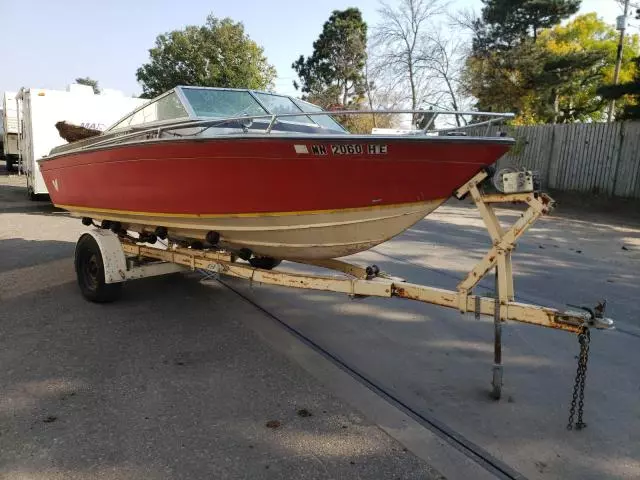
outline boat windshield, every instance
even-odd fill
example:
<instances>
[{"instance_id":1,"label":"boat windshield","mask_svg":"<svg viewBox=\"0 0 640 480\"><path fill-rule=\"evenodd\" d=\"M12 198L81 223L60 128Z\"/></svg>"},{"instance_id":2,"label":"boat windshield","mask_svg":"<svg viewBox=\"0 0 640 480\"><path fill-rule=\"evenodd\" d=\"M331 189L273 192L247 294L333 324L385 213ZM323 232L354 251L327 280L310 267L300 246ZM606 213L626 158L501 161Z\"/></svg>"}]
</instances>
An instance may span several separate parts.
<instances>
[{"instance_id":1,"label":"boat windshield","mask_svg":"<svg viewBox=\"0 0 640 480\"><path fill-rule=\"evenodd\" d=\"M148 104L134 112L110 128L109 131L123 128L143 125L161 121L187 119L189 116L187 111L178 98L174 91Z\"/></svg>"},{"instance_id":2,"label":"boat windshield","mask_svg":"<svg viewBox=\"0 0 640 480\"><path fill-rule=\"evenodd\" d=\"M343 132L346 132L345 128L331 117L330 115L314 115L312 117L315 122L326 128ZM324 110L316 105L307 102L299 99L295 99L296 104L305 112L311 112L309 113L319 112L323 112Z\"/></svg>"},{"instance_id":3,"label":"boat windshield","mask_svg":"<svg viewBox=\"0 0 640 480\"><path fill-rule=\"evenodd\" d=\"M249 116L279 114L294 114L308 112L323 112L321 108L310 103L287 96L263 92L240 90L191 87L181 87L183 94L198 118L233 118L245 115ZM307 116L303 115L293 115L279 118L278 122L291 122L314 126L319 126L343 133L345 129L328 115Z\"/></svg>"},{"instance_id":4,"label":"boat windshield","mask_svg":"<svg viewBox=\"0 0 640 480\"><path fill-rule=\"evenodd\" d=\"M316 105L289 96L249 90L224 89L182 86L161 96L133 112L107 130L111 131L163 122L169 122L190 119L194 120L206 118L220 119L235 118L246 116L255 117L264 116L264 122L270 122L270 116L286 114L291 116L279 117L277 122L302 124L304 129L321 127L342 133L347 131L329 115L305 115L305 114L325 111Z\"/></svg>"},{"instance_id":5,"label":"boat windshield","mask_svg":"<svg viewBox=\"0 0 640 480\"><path fill-rule=\"evenodd\" d=\"M268 113L255 99L248 91L183 87L182 91L197 117L231 118L243 116L268 115Z\"/></svg>"},{"instance_id":6,"label":"boat windshield","mask_svg":"<svg viewBox=\"0 0 640 480\"><path fill-rule=\"evenodd\" d=\"M254 93L257 98L271 113L278 114L288 114L301 113L302 111L289 97L265 93L254 92ZM307 124L316 125L308 116L288 116L279 118L280 121L297 122Z\"/></svg>"}]
</instances>

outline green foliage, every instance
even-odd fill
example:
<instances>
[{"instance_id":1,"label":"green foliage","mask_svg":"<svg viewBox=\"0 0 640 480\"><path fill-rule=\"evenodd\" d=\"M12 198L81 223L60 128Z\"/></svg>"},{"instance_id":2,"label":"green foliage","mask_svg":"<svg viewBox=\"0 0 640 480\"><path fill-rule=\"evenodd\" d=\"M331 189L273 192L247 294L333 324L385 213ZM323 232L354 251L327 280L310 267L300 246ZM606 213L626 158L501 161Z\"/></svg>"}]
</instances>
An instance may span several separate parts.
<instances>
[{"instance_id":1,"label":"green foliage","mask_svg":"<svg viewBox=\"0 0 640 480\"><path fill-rule=\"evenodd\" d=\"M601 87L597 92L607 99L626 100L626 104L623 105L621 113L616 118L619 120L640 120L640 57L636 57L634 61L636 69L634 78L629 81L614 85L610 84Z\"/></svg>"},{"instance_id":2,"label":"green foliage","mask_svg":"<svg viewBox=\"0 0 640 480\"><path fill-rule=\"evenodd\" d=\"M521 113L524 109L527 97L531 93L528 88L529 80L539 66L539 59L538 52L531 42L525 42L517 47L501 52L488 52L480 56L472 55L467 58L466 65L462 78L462 86L464 91L477 99L476 108L481 111L488 111Z\"/></svg>"},{"instance_id":3,"label":"green foliage","mask_svg":"<svg viewBox=\"0 0 640 480\"><path fill-rule=\"evenodd\" d=\"M184 29L161 34L157 36L155 46L149 50L150 61L139 68L136 74L137 79L142 85L144 98L152 98L178 85L186 85L233 88L246 88L263 90L272 88L276 72L274 67L268 63L262 47L248 37L242 23L237 23L228 18L219 19L209 14L204 26L188 26Z\"/></svg>"},{"instance_id":4,"label":"green foliage","mask_svg":"<svg viewBox=\"0 0 640 480\"><path fill-rule=\"evenodd\" d=\"M98 82L97 80L94 80L89 77L81 77L75 79L75 83L92 87L93 88L94 94L100 94L101 91L99 87Z\"/></svg>"},{"instance_id":5,"label":"green foliage","mask_svg":"<svg viewBox=\"0 0 640 480\"><path fill-rule=\"evenodd\" d=\"M365 83L363 71L366 59L367 24L363 21L360 10L356 8L349 8L343 11L335 10L323 27L323 31L313 45L313 54L306 58L302 55L291 65L300 78L301 84L294 82L294 86L301 89L303 93L307 94L309 99L325 107L333 103L341 103L345 106L363 96L365 89Z\"/></svg>"},{"instance_id":6,"label":"green foliage","mask_svg":"<svg viewBox=\"0 0 640 480\"><path fill-rule=\"evenodd\" d=\"M533 123L526 106L537 97L533 84L545 62L544 55L536 45L536 41L539 29L553 26L577 11L581 0L483 0L482 16L473 23L474 35L471 55L467 59L462 79L463 91L477 99L476 107L480 110L489 111L505 111L519 113L522 123Z\"/></svg>"},{"instance_id":7,"label":"green foliage","mask_svg":"<svg viewBox=\"0 0 640 480\"><path fill-rule=\"evenodd\" d=\"M604 22L594 12L577 17L567 24L541 30L536 41L531 37L523 38L519 42L507 49L472 54L468 59L464 79L467 91L478 99L477 107L481 110L509 111L518 113L517 123L523 124L542 123L562 123L580 121L598 121L604 118L606 103L598 94L599 85L612 81L618 41L618 35L615 29ZM620 76L622 81L630 81L636 69L632 59L639 46L638 35L627 36Z\"/></svg>"},{"instance_id":8,"label":"green foliage","mask_svg":"<svg viewBox=\"0 0 640 480\"><path fill-rule=\"evenodd\" d=\"M543 61L541 71L531 79L532 87L537 91L536 102L529 108L537 113L538 122L553 122L598 121L604 119L606 103L598 94L598 87L613 80L618 42L618 32L596 16L595 12L577 17L565 26L558 26L541 32L537 44L541 49ZM626 81L632 79L635 69L633 58L639 47L638 36L633 35L626 38L620 73L621 80Z\"/></svg>"},{"instance_id":9,"label":"green foliage","mask_svg":"<svg viewBox=\"0 0 640 480\"><path fill-rule=\"evenodd\" d=\"M509 49L515 47L524 39L531 37L536 41L539 30L551 27L574 14L579 10L581 0L481 0L484 5L482 12L482 20L476 23L477 34L474 40L474 50L486 51L490 49Z\"/></svg>"}]
</instances>

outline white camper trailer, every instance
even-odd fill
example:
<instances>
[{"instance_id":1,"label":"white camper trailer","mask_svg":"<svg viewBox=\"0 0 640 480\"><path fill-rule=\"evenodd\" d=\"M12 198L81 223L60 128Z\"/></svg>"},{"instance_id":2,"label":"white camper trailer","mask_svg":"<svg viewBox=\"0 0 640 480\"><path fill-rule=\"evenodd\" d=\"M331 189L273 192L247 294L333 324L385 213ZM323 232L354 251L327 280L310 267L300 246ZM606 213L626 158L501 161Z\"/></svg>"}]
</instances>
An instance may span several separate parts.
<instances>
[{"instance_id":1,"label":"white camper trailer","mask_svg":"<svg viewBox=\"0 0 640 480\"><path fill-rule=\"evenodd\" d=\"M13 92L5 92L3 96L2 110L3 142L3 153L6 163L7 170L13 170L17 163L19 154L18 141L19 134L18 107L16 99L16 94Z\"/></svg>"},{"instance_id":2,"label":"white camper trailer","mask_svg":"<svg viewBox=\"0 0 640 480\"><path fill-rule=\"evenodd\" d=\"M30 198L34 199L38 196L48 194L37 160L48 154L52 148L67 143L59 134L55 124L61 121L98 130L103 130L148 100L128 97L117 91L106 90L101 94L95 95L91 86L72 84L65 91L61 91L33 88L22 88L17 96L22 103L20 115L22 127L20 142L20 151L22 167L27 176L27 187Z\"/></svg>"}]
</instances>

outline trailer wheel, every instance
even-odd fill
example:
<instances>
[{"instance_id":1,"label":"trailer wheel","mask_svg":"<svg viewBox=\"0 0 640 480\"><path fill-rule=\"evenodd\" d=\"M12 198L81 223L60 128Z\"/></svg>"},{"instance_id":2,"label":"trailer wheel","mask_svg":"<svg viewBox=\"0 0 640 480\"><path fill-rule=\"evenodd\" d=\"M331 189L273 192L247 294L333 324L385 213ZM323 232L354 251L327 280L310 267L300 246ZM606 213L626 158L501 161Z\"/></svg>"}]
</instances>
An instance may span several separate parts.
<instances>
[{"instance_id":1,"label":"trailer wheel","mask_svg":"<svg viewBox=\"0 0 640 480\"><path fill-rule=\"evenodd\" d=\"M281 262L281 260L275 259L271 257L253 257L249 259L250 265L255 268L267 270L271 270L277 267Z\"/></svg>"},{"instance_id":2,"label":"trailer wheel","mask_svg":"<svg viewBox=\"0 0 640 480\"><path fill-rule=\"evenodd\" d=\"M101 303L105 303L113 301L117 299L121 291L122 283L115 283L109 284L105 283L105 274L103 258L99 247L95 239L90 235L85 234L81 237L76 246L75 261L75 268L78 284L84 298L92 302Z\"/></svg>"}]
</instances>

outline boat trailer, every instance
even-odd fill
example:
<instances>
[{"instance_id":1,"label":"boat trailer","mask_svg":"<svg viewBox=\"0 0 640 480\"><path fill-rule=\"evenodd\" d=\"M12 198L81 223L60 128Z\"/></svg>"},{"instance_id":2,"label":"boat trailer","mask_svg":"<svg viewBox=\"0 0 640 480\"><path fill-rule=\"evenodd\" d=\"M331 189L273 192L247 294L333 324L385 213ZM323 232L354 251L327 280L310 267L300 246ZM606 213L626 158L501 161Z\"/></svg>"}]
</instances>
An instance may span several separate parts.
<instances>
[{"instance_id":1,"label":"boat trailer","mask_svg":"<svg viewBox=\"0 0 640 480\"><path fill-rule=\"evenodd\" d=\"M606 330L614 328L613 321L604 315L606 301L592 308L582 307L575 311L564 311L515 301L511 256L517 241L540 217L550 213L555 203L547 194L534 192L485 194L480 187L489 175L482 170L455 192L454 196L460 199L470 195L478 209L492 242L491 248L481 260L458 285L455 291L411 283L383 272L376 265L364 267L339 260L301 260L296 263L325 268L342 275L314 275L256 268L239 261L235 253L216 248L209 249L187 248L169 243L161 248L140 243L147 238L137 239L121 232L115 233L105 228L97 228L83 234L77 242L75 254L75 269L82 295L91 301L102 302L114 300L123 283L130 280L184 271L201 271L208 277L227 276L245 279L255 283L346 294L353 298L379 297L386 298L395 297L432 304L459 310L462 314L472 312L479 319L482 314L494 318L494 359L491 396L497 400L501 397L503 374L501 347L502 324L508 320L571 332L579 336L580 351L569 420L567 428L580 430L586 426L582 420L585 381L591 328ZM499 203L525 204L529 206L509 229L503 229L492 206ZM473 288L493 270L495 271L495 293L493 298L473 294ZM577 421L573 422L578 399ZM83 219L84 224L91 224L90 219Z\"/></svg>"}]
</instances>

